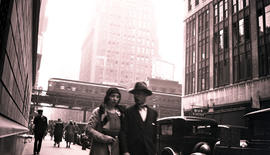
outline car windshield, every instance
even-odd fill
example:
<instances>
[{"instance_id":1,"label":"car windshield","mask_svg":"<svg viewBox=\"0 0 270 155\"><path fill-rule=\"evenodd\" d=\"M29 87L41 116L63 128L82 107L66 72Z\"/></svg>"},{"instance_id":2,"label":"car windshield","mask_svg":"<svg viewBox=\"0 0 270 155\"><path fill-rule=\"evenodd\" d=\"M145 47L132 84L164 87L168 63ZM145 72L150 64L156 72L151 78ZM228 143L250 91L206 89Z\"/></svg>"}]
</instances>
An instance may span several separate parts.
<instances>
[{"instance_id":1,"label":"car windshield","mask_svg":"<svg viewBox=\"0 0 270 155\"><path fill-rule=\"evenodd\" d=\"M161 135L172 135L173 133L173 129L172 124L162 124L161 127Z\"/></svg>"},{"instance_id":2,"label":"car windshield","mask_svg":"<svg viewBox=\"0 0 270 155\"><path fill-rule=\"evenodd\" d=\"M213 133L211 126L209 125L189 125L191 126L187 126L186 129L186 135L212 135L212 131Z\"/></svg>"}]
</instances>

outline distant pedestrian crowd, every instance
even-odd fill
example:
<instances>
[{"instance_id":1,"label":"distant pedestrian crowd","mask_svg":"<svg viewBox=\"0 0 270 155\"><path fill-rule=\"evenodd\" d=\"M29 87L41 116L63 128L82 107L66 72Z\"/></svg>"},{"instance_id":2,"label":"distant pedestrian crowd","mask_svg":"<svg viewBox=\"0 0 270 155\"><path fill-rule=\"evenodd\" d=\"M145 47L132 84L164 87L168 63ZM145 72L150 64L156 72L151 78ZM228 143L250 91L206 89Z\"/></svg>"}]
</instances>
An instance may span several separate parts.
<instances>
[{"instance_id":1,"label":"distant pedestrian crowd","mask_svg":"<svg viewBox=\"0 0 270 155\"><path fill-rule=\"evenodd\" d=\"M73 144L78 144L82 145L82 149L85 150L87 146L84 145L86 145L85 142L87 141L85 135L85 125L83 124L84 125L80 127L77 122L75 122L71 120L68 122L63 122L60 118L56 121L54 121L50 120L49 123L48 128L48 132L51 138L51 140L54 140L54 147L60 147L60 144L62 141L63 138L66 142L66 148L70 148L70 146L73 142Z\"/></svg>"}]
</instances>

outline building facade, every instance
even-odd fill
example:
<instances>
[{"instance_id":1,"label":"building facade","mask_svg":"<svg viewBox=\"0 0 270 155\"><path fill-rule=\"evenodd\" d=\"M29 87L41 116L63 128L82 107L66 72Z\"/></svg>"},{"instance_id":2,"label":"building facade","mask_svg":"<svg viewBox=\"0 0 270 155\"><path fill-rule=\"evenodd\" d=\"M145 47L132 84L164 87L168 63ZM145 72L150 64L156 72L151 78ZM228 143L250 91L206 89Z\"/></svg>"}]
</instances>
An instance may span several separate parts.
<instances>
[{"instance_id":1,"label":"building facade","mask_svg":"<svg viewBox=\"0 0 270 155\"><path fill-rule=\"evenodd\" d=\"M206 116L216 119L220 123L225 124L246 125L242 117L246 113L255 109L270 107L270 0L186 0L185 35L185 87L185 94L183 98L183 105L187 113L195 108L200 108Z\"/></svg>"},{"instance_id":2,"label":"building facade","mask_svg":"<svg viewBox=\"0 0 270 155\"><path fill-rule=\"evenodd\" d=\"M29 0L25 1L17 0L0 0L0 9L1 13L0 24L0 147L1 154L8 154L17 155L21 154L25 145L25 140L22 135L23 134L29 132L28 127L30 106L32 89L35 83L36 69L37 46L39 14L41 0Z\"/></svg>"},{"instance_id":3,"label":"building facade","mask_svg":"<svg viewBox=\"0 0 270 155\"><path fill-rule=\"evenodd\" d=\"M181 106L182 86L181 84L180 84L176 81L159 79L155 78L148 78L147 81L148 86L151 91L152 89L153 94L147 98L147 103L148 105L153 107L158 112L159 118L171 116L178 116L182 115Z\"/></svg>"},{"instance_id":4,"label":"building facade","mask_svg":"<svg viewBox=\"0 0 270 155\"><path fill-rule=\"evenodd\" d=\"M154 12L151 0L131 0L127 1L117 0L103 0L98 2L97 11L97 15L92 28L82 48L82 55L80 72L80 76L79 80L90 82L114 84L130 87L134 85L135 81L144 81L152 75L152 58L157 55L158 45L155 27Z\"/></svg>"},{"instance_id":5,"label":"building facade","mask_svg":"<svg viewBox=\"0 0 270 155\"><path fill-rule=\"evenodd\" d=\"M153 91L158 92L173 94L182 96L180 95L182 95L182 85L177 82L179 81L165 80L157 78L147 78L148 87Z\"/></svg>"}]
</instances>

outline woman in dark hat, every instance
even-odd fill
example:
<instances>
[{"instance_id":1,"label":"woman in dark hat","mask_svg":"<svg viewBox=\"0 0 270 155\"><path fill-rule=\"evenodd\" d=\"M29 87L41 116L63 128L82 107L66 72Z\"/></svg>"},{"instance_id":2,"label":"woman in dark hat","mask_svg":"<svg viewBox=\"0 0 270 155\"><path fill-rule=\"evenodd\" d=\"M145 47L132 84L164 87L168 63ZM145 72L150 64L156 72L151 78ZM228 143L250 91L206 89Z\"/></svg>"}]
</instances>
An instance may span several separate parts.
<instances>
[{"instance_id":1,"label":"woman in dark hat","mask_svg":"<svg viewBox=\"0 0 270 155\"><path fill-rule=\"evenodd\" d=\"M121 95L120 91L116 88L109 88L106 93L106 96L104 97L104 101L100 106L93 110L92 114L90 117L88 125L86 130L87 134L91 136L92 140L92 145L90 151L90 155L118 155L120 154L119 149L119 144L118 137L120 130L121 123L120 121L123 116L124 109L125 108L119 105L121 99Z\"/></svg>"}]
</instances>

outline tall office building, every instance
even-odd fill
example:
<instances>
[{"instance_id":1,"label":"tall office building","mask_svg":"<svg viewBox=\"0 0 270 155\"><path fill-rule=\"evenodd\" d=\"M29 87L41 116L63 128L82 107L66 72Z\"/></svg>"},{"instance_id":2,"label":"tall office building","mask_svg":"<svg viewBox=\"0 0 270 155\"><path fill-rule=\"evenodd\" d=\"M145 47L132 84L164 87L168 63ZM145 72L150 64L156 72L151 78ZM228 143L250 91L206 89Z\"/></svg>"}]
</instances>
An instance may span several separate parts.
<instances>
[{"instance_id":1,"label":"tall office building","mask_svg":"<svg viewBox=\"0 0 270 155\"><path fill-rule=\"evenodd\" d=\"M82 55L80 73L80 80L91 82L112 84L116 84L129 87L133 86L135 81L145 81L147 77L151 77L152 71L152 57L157 55L158 45L156 33L153 6L150 0L128 0L124 1L120 0L101 0L97 6L97 15L92 28L82 48Z\"/></svg>"},{"instance_id":2,"label":"tall office building","mask_svg":"<svg viewBox=\"0 0 270 155\"><path fill-rule=\"evenodd\" d=\"M188 112L194 108L201 108L205 112L207 117L215 118L219 123L230 124L245 125L245 120L241 119L244 114L255 109L270 107L270 0L186 0L185 35L185 53L186 57L185 70L185 94L182 101L183 105Z\"/></svg>"}]
</instances>

